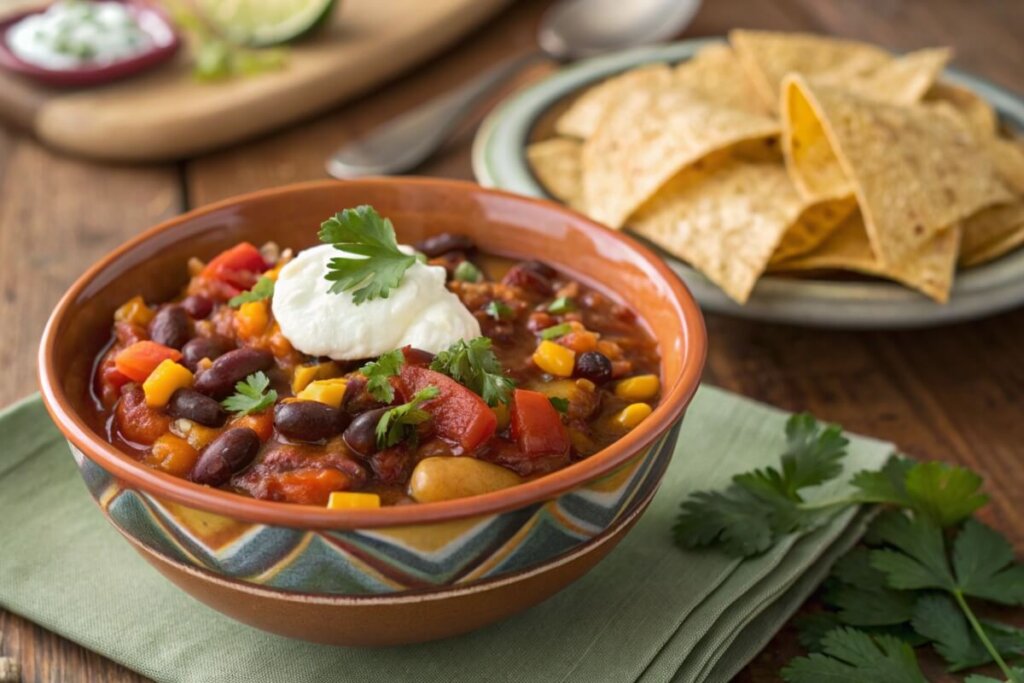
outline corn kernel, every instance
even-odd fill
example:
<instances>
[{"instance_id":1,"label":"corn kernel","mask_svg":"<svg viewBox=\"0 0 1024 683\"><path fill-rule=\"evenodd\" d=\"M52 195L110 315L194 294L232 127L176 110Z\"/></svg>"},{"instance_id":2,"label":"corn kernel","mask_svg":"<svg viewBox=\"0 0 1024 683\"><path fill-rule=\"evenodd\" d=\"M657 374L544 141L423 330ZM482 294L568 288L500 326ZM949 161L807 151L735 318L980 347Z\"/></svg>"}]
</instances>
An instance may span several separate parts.
<instances>
[{"instance_id":1,"label":"corn kernel","mask_svg":"<svg viewBox=\"0 0 1024 683\"><path fill-rule=\"evenodd\" d=\"M497 430L500 431L504 430L510 424L510 413L507 405L503 403L499 403L492 408L497 418Z\"/></svg>"},{"instance_id":2,"label":"corn kernel","mask_svg":"<svg viewBox=\"0 0 1024 683\"><path fill-rule=\"evenodd\" d=\"M148 406L156 408L166 406L171 396L177 389L191 387L193 380L193 374L185 367L169 359L165 359L152 371L143 384L145 399Z\"/></svg>"},{"instance_id":3,"label":"corn kernel","mask_svg":"<svg viewBox=\"0 0 1024 683\"><path fill-rule=\"evenodd\" d=\"M551 341L545 340L540 343L533 355L533 360L536 365L549 374L562 377L568 377L572 375L575 361L575 352L561 345Z\"/></svg>"},{"instance_id":4,"label":"corn kernel","mask_svg":"<svg viewBox=\"0 0 1024 683\"><path fill-rule=\"evenodd\" d=\"M312 382L316 380L328 379L336 377L340 374L341 370L340 366L333 361L322 363L318 363L311 365L301 365L295 368L292 379L292 390L294 394L298 394Z\"/></svg>"},{"instance_id":5,"label":"corn kernel","mask_svg":"<svg viewBox=\"0 0 1024 683\"><path fill-rule=\"evenodd\" d=\"M633 429L652 413L652 409L648 404L642 403L634 403L629 405L613 417L613 422L622 429L627 430Z\"/></svg>"},{"instance_id":6,"label":"corn kernel","mask_svg":"<svg viewBox=\"0 0 1024 683\"><path fill-rule=\"evenodd\" d=\"M123 304L115 312L114 317L116 321L128 322L142 327L146 327L156 314L145 303L144 299L140 296L135 296Z\"/></svg>"},{"instance_id":7,"label":"corn kernel","mask_svg":"<svg viewBox=\"0 0 1024 683\"><path fill-rule=\"evenodd\" d=\"M150 466L176 476L183 477L189 473L198 458L198 451L185 440L170 433L166 433L157 438L150 451L144 458L145 463Z\"/></svg>"},{"instance_id":8,"label":"corn kernel","mask_svg":"<svg viewBox=\"0 0 1024 683\"><path fill-rule=\"evenodd\" d=\"M263 300L244 303L240 306L235 318L235 325L238 335L244 339L250 339L260 335L265 331L269 321L267 302Z\"/></svg>"},{"instance_id":9,"label":"corn kernel","mask_svg":"<svg viewBox=\"0 0 1024 683\"><path fill-rule=\"evenodd\" d=\"M320 402L338 409L341 405L347 385L347 380L343 378L331 378L333 379L318 380L310 383L303 390L297 394L297 398L304 400L310 400Z\"/></svg>"},{"instance_id":10,"label":"corn kernel","mask_svg":"<svg viewBox=\"0 0 1024 683\"><path fill-rule=\"evenodd\" d=\"M623 400L632 401L645 401L654 398L660 390L660 382L657 376L650 374L636 376L621 380L615 387L615 395Z\"/></svg>"},{"instance_id":11,"label":"corn kernel","mask_svg":"<svg viewBox=\"0 0 1024 683\"><path fill-rule=\"evenodd\" d=\"M379 495L372 493L348 492L335 491L330 493L327 508L336 510L343 509L372 509L381 507L381 501Z\"/></svg>"}]
</instances>

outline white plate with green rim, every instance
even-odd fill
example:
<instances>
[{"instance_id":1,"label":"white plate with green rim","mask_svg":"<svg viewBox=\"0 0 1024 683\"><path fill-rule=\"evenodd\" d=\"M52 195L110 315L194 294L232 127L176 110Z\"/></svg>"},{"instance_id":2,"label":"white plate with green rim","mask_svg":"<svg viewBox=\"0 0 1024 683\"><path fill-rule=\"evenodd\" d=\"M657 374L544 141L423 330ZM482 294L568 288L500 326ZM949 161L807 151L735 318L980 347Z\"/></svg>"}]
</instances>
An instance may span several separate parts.
<instances>
[{"instance_id":1,"label":"white plate with green rim","mask_svg":"<svg viewBox=\"0 0 1024 683\"><path fill-rule=\"evenodd\" d=\"M655 247L686 283L704 310L758 320L834 328L902 328L932 326L984 317L1024 304L1024 247L992 262L957 273L948 304L939 304L898 284L874 280L804 279L768 275L761 278L745 306L730 300L717 286L683 262ZM485 120L473 142L472 163L477 180L483 185L535 197L552 199L530 170L524 151L541 116L575 93L610 76L645 63L660 61L677 62L691 58L701 47L723 39L700 39L624 51L576 63L510 97ZM942 78L970 88L990 102L1007 126L1024 132L1024 98L979 77L949 68Z\"/></svg>"}]
</instances>

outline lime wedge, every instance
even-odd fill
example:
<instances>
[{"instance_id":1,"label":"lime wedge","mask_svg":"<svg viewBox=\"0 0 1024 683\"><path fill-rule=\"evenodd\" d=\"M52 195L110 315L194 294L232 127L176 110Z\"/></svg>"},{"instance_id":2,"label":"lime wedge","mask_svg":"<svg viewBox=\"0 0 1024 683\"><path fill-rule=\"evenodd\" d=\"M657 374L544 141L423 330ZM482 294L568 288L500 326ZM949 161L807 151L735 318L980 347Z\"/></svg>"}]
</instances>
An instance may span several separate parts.
<instances>
[{"instance_id":1,"label":"lime wedge","mask_svg":"<svg viewBox=\"0 0 1024 683\"><path fill-rule=\"evenodd\" d=\"M332 13L337 0L198 0L197 5L208 20L230 40L242 44L257 47L279 44L293 40L314 29Z\"/></svg>"}]
</instances>

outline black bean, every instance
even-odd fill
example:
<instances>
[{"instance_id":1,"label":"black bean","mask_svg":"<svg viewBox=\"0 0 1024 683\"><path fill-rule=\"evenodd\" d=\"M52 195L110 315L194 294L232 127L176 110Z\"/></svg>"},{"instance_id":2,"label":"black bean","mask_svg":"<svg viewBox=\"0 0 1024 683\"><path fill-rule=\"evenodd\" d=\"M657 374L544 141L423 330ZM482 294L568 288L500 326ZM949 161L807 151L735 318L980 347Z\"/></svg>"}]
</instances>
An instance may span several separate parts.
<instances>
[{"instance_id":1,"label":"black bean","mask_svg":"<svg viewBox=\"0 0 1024 683\"><path fill-rule=\"evenodd\" d=\"M315 442L327 439L339 433L342 427L341 412L333 407L314 401L304 401L300 400L277 404L274 410L274 425L278 432L290 439L298 441Z\"/></svg>"},{"instance_id":2,"label":"black bean","mask_svg":"<svg viewBox=\"0 0 1024 683\"><path fill-rule=\"evenodd\" d=\"M430 258L434 258L449 252L456 251L469 252L475 250L475 245L472 239L465 235L450 233L443 233L423 240L415 245L416 249Z\"/></svg>"},{"instance_id":3,"label":"black bean","mask_svg":"<svg viewBox=\"0 0 1024 683\"><path fill-rule=\"evenodd\" d=\"M203 450L189 475L189 479L196 483L212 486L219 486L227 482L233 474L245 468L256 456L262 443L254 430L242 427L229 429L217 437Z\"/></svg>"},{"instance_id":4,"label":"black bean","mask_svg":"<svg viewBox=\"0 0 1024 683\"><path fill-rule=\"evenodd\" d=\"M202 425L210 427L221 427L227 418L227 413L221 405L215 400L192 389L182 388L174 391L167 406L167 413L173 417L187 419Z\"/></svg>"},{"instance_id":5,"label":"black bean","mask_svg":"<svg viewBox=\"0 0 1024 683\"><path fill-rule=\"evenodd\" d=\"M189 340L190 336L188 315L183 307L174 304L162 307L154 317L149 326L149 333L151 340L172 348L181 349Z\"/></svg>"},{"instance_id":6,"label":"black bean","mask_svg":"<svg viewBox=\"0 0 1024 683\"><path fill-rule=\"evenodd\" d=\"M274 357L269 351L247 347L242 347L228 352L218 357L208 369L199 373L196 377L193 387L198 391L218 399L226 397L232 393L236 384L255 372L270 369L274 364Z\"/></svg>"},{"instance_id":7,"label":"black bean","mask_svg":"<svg viewBox=\"0 0 1024 683\"><path fill-rule=\"evenodd\" d=\"M357 415L343 433L343 439L352 451L363 456L368 456L377 451L376 427L382 416L389 409L385 407L367 411Z\"/></svg>"},{"instance_id":8,"label":"black bean","mask_svg":"<svg viewBox=\"0 0 1024 683\"><path fill-rule=\"evenodd\" d=\"M232 345L225 337L196 337L187 342L182 348L182 363L195 373L199 363L204 357L213 361L231 349Z\"/></svg>"},{"instance_id":9,"label":"black bean","mask_svg":"<svg viewBox=\"0 0 1024 683\"><path fill-rule=\"evenodd\" d=\"M213 301L206 297L201 295L190 295L181 301L181 305L190 316L195 320L199 320L207 318L213 310Z\"/></svg>"},{"instance_id":10,"label":"black bean","mask_svg":"<svg viewBox=\"0 0 1024 683\"><path fill-rule=\"evenodd\" d=\"M574 370L574 376L587 379L599 385L608 382L612 377L612 366L611 362L604 354L594 351L590 351L580 354L576 359Z\"/></svg>"}]
</instances>

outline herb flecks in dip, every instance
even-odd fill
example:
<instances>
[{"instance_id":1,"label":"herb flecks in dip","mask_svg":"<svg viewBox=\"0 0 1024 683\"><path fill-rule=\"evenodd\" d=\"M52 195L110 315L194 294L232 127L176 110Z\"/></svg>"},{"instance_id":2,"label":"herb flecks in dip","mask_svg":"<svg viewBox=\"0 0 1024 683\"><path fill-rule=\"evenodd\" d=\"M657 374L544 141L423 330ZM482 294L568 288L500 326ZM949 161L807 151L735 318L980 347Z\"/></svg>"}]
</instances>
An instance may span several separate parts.
<instances>
[{"instance_id":1,"label":"herb flecks in dip","mask_svg":"<svg viewBox=\"0 0 1024 683\"><path fill-rule=\"evenodd\" d=\"M151 467L199 483L266 500L349 508L447 500L498 490L563 468L608 446L648 417L661 394L655 345L630 310L539 261L515 262L480 252L466 236L442 233L410 249L397 244L392 225L367 206L341 212L324 223L319 235L326 244L294 255L269 244L260 249L242 242L205 263L192 259L189 282L175 301L152 305L135 296L114 313L113 339L96 364L97 417L108 425L109 440Z\"/></svg>"}]
</instances>

